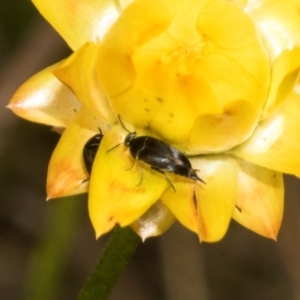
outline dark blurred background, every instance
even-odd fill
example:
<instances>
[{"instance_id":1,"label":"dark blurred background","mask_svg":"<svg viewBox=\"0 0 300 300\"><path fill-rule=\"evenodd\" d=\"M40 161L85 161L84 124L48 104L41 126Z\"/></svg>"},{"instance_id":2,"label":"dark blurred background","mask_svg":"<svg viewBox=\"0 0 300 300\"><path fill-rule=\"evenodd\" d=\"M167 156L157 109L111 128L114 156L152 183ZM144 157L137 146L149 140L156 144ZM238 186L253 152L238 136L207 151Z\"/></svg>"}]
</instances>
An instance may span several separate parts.
<instances>
[{"instance_id":1,"label":"dark blurred background","mask_svg":"<svg viewBox=\"0 0 300 300\"><path fill-rule=\"evenodd\" d=\"M45 183L48 162L59 137L47 127L28 122L17 117L5 107L16 89L29 77L45 67L67 56L71 52L63 41L42 18L29 0L20 0L14 1L0 0L0 139L0 298L6 300L16 300L23 299L38 300L75 299L86 278L97 262L107 237L96 241L88 216L86 195L46 202ZM300 185L298 179L290 177L286 179L286 195L284 219L277 242L263 238L245 229L233 222L226 236L221 242L213 244L199 244L197 236L177 224L161 237L148 240L139 246L135 255L110 296L110 300L170 300L273 299L300 299Z\"/></svg>"}]
</instances>

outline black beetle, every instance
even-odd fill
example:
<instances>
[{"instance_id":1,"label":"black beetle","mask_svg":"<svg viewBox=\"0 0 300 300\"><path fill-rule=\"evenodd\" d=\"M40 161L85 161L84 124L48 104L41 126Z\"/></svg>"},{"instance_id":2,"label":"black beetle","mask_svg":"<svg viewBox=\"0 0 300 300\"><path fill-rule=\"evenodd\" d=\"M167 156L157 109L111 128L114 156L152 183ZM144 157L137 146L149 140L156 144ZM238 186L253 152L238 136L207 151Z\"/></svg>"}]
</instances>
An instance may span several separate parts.
<instances>
[{"instance_id":1,"label":"black beetle","mask_svg":"<svg viewBox=\"0 0 300 300\"><path fill-rule=\"evenodd\" d=\"M196 173L187 157L182 153L168 144L160 140L153 137L148 136L144 136L136 137L136 132L129 132L123 123L119 115L118 117L122 126L128 133L124 141L124 145L129 148L130 153L132 157L138 161L142 161L147 164L151 166L152 169L157 171L163 174L175 192L174 186L166 175L164 171L165 171L188 178L205 183ZM141 174L141 181L139 184L142 182L143 174L141 168L139 167ZM121 144L119 144L108 150L109 151L115 148Z\"/></svg>"},{"instance_id":2,"label":"black beetle","mask_svg":"<svg viewBox=\"0 0 300 300\"><path fill-rule=\"evenodd\" d=\"M90 138L86 143L83 149L83 158L86 170L87 170L88 174L91 174L91 171L95 156L100 145L102 139L104 135L103 135L101 130L99 127L99 134L97 134Z\"/></svg>"}]
</instances>

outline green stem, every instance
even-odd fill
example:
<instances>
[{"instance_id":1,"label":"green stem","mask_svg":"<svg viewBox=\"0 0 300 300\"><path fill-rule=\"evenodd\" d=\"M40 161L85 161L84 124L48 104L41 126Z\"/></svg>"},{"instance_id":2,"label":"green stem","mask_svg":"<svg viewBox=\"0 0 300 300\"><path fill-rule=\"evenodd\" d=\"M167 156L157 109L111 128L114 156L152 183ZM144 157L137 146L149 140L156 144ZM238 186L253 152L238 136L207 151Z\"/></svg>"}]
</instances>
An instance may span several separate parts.
<instances>
[{"instance_id":1,"label":"green stem","mask_svg":"<svg viewBox=\"0 0 300 300\"><path fill-rule=\"evenodd\" d=\"M68 199L63 199L54 201L48 204L49 206L49 214L44 234L36 248L32 253L32 256L30 260L29 271L26 282L24 299L31 300L47 300L58 299L60 294L66 263L66 257L71 245L78 220L80 210L82 206L79 198L71 197Z\"/></svg>"},{"instance_id":2,"label":"green stem","mask_svg":"<svg viewBox=\"0 0 300 300\"><path fill-rule=\"evenodd\" d=\"M87 280L79 294L77 300L103 300L107 299L112 289L135 250L140 239L139 236L134 233L130 227L126 227L124 228L116 228L113 232L96 267Z\"/></svg>"}]
</instances>

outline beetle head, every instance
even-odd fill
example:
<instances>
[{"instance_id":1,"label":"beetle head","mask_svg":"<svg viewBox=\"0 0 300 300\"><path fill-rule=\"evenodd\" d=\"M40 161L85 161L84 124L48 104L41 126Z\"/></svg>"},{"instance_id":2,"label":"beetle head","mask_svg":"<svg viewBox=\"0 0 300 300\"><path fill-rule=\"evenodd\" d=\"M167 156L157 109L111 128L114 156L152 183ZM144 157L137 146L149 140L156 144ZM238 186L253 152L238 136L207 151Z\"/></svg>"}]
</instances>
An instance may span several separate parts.
<instances>
[{"instance_id":1,"label":"beetle head","mask_svg":"<svg viewBox=\"0 0 300 300\"><path fill-rule=\"evenodd\" d=\"M129 133L126 137L124 141L125 146L128 147L129 147L131 142L136 136L136 132L131 132L133 133Z\"/></svg>"}]
</instances>

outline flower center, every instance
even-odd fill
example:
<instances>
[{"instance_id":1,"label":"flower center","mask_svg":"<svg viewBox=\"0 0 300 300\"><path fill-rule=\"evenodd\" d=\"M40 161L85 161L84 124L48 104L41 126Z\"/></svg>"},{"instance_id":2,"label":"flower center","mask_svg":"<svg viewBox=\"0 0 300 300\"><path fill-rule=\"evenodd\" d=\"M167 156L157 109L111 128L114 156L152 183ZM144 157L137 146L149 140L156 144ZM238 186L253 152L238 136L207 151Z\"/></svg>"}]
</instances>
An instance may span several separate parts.
<instances>
[{"instance_id":1,"label":"flower center","mask_svg":"<svg viewBox=\"0 0 300 300\"><path fill-rule=\"evenodd\" d=\"M162 57L162 62L166 67L172 77L184 76L188 76L193 74L195 70L195 64L200 58L204 43L200 42L194 45L183 43L179 45L172 46L170 52L166 56Z\"/></svg>"}]
</instances>

